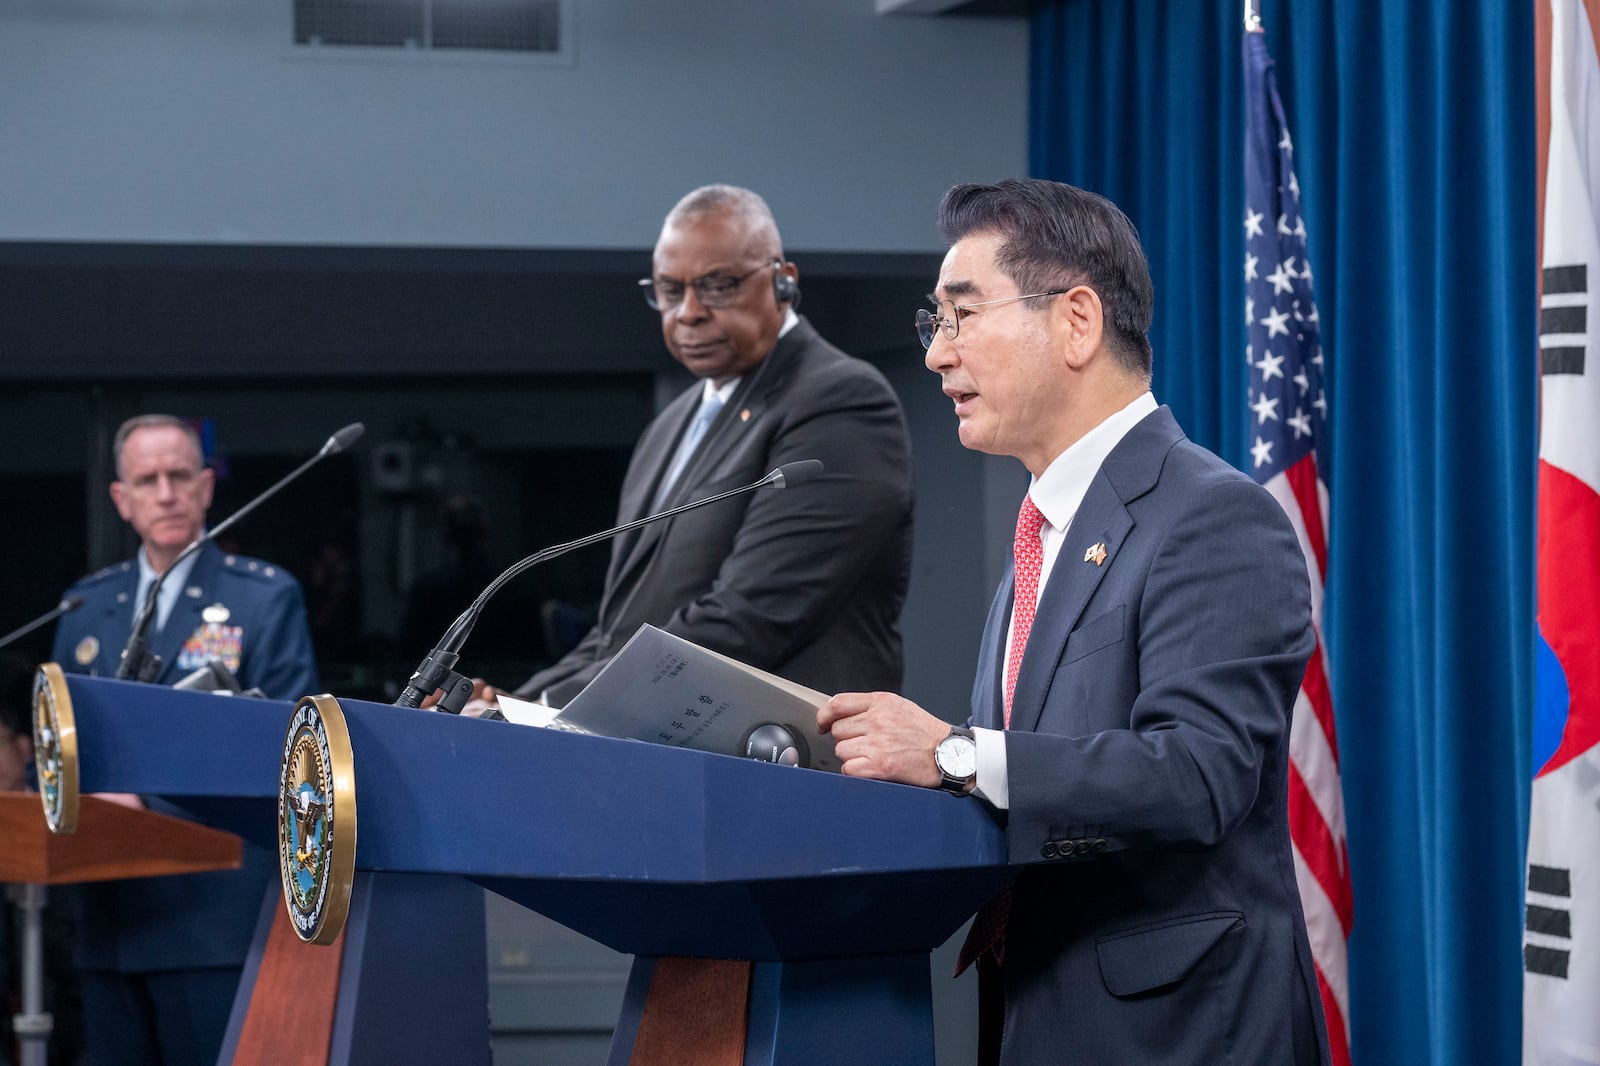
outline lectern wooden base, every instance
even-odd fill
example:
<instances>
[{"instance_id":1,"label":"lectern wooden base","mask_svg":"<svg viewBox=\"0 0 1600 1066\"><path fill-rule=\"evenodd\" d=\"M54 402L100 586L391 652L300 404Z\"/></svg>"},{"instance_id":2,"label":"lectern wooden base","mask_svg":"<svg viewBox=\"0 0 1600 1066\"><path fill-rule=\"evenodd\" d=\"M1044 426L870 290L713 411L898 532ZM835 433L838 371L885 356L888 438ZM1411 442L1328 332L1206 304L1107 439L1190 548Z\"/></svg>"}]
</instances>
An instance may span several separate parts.
<instances>
[{"instance_id":1,"label":"lectern wooden base","mask_svg":"<svg viewBox=\"0 0 1600 1066\"><path fill-rule=\"evenodd\" d=\"M244 1011L240 1031L231 1056L225 1047L223 1058L237 1066L274 1066L281 1063L327 1063L345 941L343 933L333 944L325 947L304 944L292 930L279 886L270 887L263 909L271 912L269 931L258 961L253 954L241 984L248 984L252 994L236 998L235 1016Z\"/></svg>"},{"instance_id":2,"label":"lectern wooden base","mask_svg":"<svg viewBox=\"0 0 1600 1066\"><path fill-rule=\"evenodd\" d=\"M899 955L781 962L755 962L639 957L635 961L606 1066L672 1066L687 1062L717 1066L853 1066L860 1063L933 1063L935 1054L928 952Z\"/></svg>"},{"instance_id":3,"label":"lectern wooden base","mask_svg":"<svg viewBox=\"0 0 1600 1066\"><path fill-rule=\"evenodd\" d=\"M219 1060L237 1066L391 1066L396 1063L448 1063L452 1066L490 1066L490 1053L483 895L479 888L456 877L357 872L346 929L332 946L302 943L289 926L281 888L268 891Z\"/></svg>"},{"instance_id":4,"label":"lectern wooden base","mask_svg":"<svg viewBox=\"0 0 1600 1066\"><path fill-rule=\"evenodd\" d=\"M745 961L664 958L636 961L628 992L631 1000L634 980L648 980L648 989L637 1018L637 1031L628 1050L627 1066L664 1066L675 1063L695 1062L707 1066L742 1066L744 1058L751 964ZM615 1047L610 1061L619 1060Z\"/></svg>"}]
</instances>

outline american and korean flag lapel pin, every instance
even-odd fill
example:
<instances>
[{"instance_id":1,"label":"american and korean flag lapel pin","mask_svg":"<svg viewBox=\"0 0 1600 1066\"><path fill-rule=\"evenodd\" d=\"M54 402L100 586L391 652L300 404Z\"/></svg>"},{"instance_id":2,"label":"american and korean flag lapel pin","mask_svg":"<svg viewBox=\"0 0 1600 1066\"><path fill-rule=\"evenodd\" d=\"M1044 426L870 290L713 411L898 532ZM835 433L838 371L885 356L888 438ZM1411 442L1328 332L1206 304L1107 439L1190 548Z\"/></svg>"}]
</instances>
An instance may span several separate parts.
<instances>
[{"instance_id":1,"label":"american and korean flag lapel pin","mask_svg":"<svg viewBox=\"0 0 1600 1066\"><path fill-rule=\"evenodd\" d=\"M1098 542L1086 549L1084 556L1084 562L1093 562L1097 567L1103 564L1108 556L1104 542Z\"/></svg>"}]
</instances>

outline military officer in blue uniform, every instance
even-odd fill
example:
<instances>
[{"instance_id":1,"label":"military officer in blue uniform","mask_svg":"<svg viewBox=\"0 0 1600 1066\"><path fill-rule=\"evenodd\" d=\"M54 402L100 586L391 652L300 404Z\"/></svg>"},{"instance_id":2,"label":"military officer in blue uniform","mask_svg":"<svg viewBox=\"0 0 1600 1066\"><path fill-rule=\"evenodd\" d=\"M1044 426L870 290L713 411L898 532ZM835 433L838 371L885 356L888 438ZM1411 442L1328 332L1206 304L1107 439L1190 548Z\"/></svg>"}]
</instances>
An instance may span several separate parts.
<instances>
[{"instance_id":1,"label":"military officer in blue uniform","mask_svg":"<svg viewBox=\"0 0 1600 1066\"><path fill-rule=\"evenodd\" d=\"M86 1042L91 1062L134 1066L215 1063L225 1032L234 995L265 892L277 889L276 861L270 849L245 842L242 870L84 885L77 935ZM196 433L187 423L167 415L141 415L121 425L113 443L117 477L109 489L118 511L142 541L136 557L87 577L68 590L84 602L58 624L52 656L66 671L113 676L145 591L203 531L214 484ZM293 699L319 690L301 586L278 566L206 545L164 579L150 633L150 651L162 658L157 683L172 684L216 658L247 688L259 688L268 698Z\"/></svg>"}]
</instances>

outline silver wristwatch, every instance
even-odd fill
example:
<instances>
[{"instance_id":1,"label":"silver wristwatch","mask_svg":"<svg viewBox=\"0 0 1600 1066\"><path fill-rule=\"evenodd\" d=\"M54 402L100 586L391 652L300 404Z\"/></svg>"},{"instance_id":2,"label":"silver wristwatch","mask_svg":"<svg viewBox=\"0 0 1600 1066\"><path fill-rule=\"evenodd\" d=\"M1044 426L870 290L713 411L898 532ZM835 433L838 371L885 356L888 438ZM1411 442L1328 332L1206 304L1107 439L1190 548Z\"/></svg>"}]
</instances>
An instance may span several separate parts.
<instances>
[{"instance_id":1,"label":"silver wristwatch","mask_svg":"<svg viewBox=\"0 0 1600 1066\"><path fill-rule=\"evenodd\" d=\"M969 794L974 786L976 774L976 745L973 730L964 726L952 726L950 734L936 746L934 755L936 766L941 776L940 788L959 795Z\"/></svg>"}]
</instances>

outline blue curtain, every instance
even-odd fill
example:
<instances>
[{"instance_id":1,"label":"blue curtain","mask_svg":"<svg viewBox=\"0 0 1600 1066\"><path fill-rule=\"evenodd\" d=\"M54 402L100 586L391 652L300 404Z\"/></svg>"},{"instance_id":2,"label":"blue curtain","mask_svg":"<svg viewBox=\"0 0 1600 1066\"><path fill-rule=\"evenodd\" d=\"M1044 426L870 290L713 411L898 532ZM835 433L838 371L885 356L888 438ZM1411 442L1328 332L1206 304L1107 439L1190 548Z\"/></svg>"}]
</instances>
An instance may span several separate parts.
<instances>
[{"instance_id":1,"label":"blue curtain","mask_svg":"<svg viewBox=\"0 0 1600 1066\"><path fill-rule=\"evenodd\" d=\"M1350 962L1352 1049L1355 1065L1515 1063L1520 1056L1522 876L1530 759L1536 415L1536 186L1533 4L1415 4L1362 0L1263 0L1261 10L1293 138L1330 377L1332 533L1327 618L1355 900ZM1127 0L1055 0L1032 15L1030 127L1031 173L1103 192L1140 226L1156 281L1155 390L1194 438L1241 466L1245 453L1241 49L1242 5Z\"/></svg>"}]
</instances>

